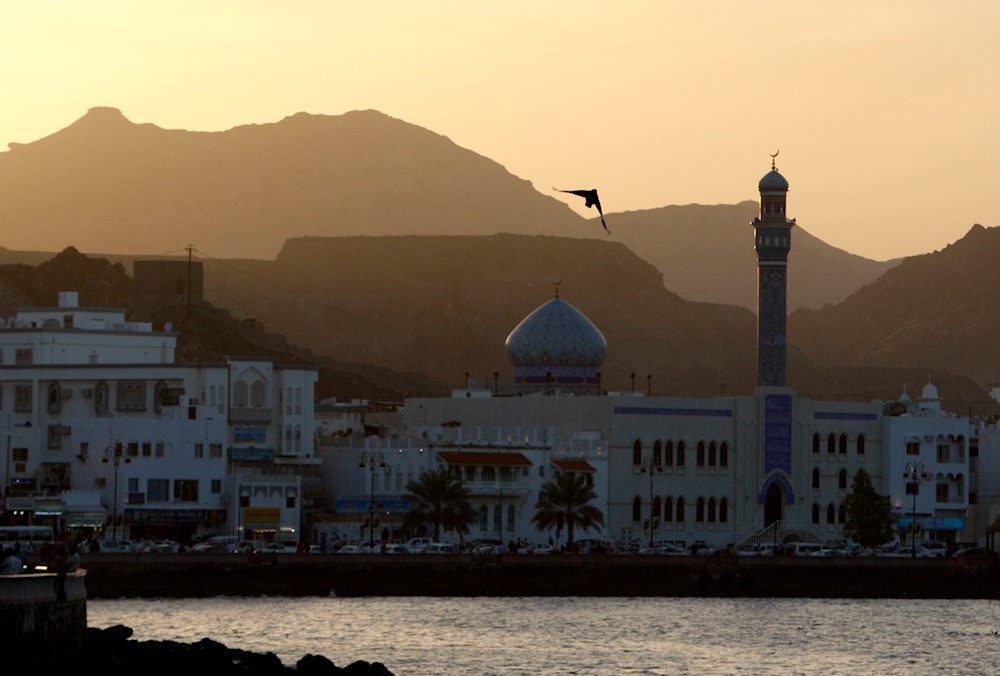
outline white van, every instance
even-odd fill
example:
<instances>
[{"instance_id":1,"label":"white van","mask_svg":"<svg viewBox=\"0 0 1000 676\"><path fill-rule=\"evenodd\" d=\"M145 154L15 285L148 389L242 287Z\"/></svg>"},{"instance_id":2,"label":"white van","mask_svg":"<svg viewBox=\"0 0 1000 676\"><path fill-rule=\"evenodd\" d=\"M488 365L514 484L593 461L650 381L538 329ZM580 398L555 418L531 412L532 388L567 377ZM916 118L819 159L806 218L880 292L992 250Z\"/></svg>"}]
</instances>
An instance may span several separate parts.
<instances>
[{"instance_id":1,"label":"white van","mask_svg":"<svg viewBox=\"0 0 1000 676\"><path fill-rule=\"evenodd\" d=\"M794 543L788 543L783 546L785 550L794 556L817 556L826 549L823 544L812 542L796 542Z\"/></svg>"},{"instance_id":2,"label":"white van","mask_svg":"<svg viewBox=\"0 0 1000 676\"><path fill-rule=\"evenodd\" d=\"M430 554L449 554L458 553L458 547L452 543L431 542L425 550L425 553Z\"/></svg>"}]
</instances>

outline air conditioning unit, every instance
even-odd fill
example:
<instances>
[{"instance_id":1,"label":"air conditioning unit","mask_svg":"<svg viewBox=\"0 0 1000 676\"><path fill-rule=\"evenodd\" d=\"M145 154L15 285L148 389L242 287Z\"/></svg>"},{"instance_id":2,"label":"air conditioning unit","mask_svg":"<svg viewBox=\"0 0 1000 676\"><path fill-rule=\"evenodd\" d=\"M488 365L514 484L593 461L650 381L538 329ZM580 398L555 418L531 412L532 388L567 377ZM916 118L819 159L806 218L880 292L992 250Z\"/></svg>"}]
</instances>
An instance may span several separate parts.
<instances>
[{"instance_id":1,"label":"air conditioning unit","mask_svg":"<svg viewBox=\"0 0 1000 676\"><path fill-rule=\"evenodd\" d=\"M99 477L95 478L95 485L99 487L104 487L106 484L106 478L104 477Z\"/></svg>"}]
</instances>

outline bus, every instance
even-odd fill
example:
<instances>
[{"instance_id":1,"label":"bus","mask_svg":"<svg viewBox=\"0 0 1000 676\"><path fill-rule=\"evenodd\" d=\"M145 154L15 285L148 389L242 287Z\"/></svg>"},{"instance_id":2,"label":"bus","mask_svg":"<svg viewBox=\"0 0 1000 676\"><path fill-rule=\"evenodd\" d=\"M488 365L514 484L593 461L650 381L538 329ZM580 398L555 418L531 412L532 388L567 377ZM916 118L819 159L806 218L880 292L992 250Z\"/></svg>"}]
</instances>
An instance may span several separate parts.
<instances>
[{"instance_id":1,"label":"bus","mask_svg":"<svg viewBox=\"0 0 1000 676\"><path fill-rule=\"evenodd\" d=\"M43 545L50 544L55 540L53 528L49 526L3 525L0 529L0 550L9 547L13 547L15 543L21 543L22 548L28 551L40 549Z\"/></svg>"}]
</instances>

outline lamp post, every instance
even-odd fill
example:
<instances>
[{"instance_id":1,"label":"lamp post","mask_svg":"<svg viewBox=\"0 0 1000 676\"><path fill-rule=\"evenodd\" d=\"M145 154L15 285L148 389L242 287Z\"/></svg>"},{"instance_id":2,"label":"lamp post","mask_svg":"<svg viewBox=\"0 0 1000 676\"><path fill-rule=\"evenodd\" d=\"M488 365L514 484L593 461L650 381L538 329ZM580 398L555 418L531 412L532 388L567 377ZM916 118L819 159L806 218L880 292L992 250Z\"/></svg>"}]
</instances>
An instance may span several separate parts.
<instances>
[{"instance_id":1,"label":"lamp post","mask_svg":"<svg viewBox=\"0 0 1000 676\"><path fill-rule=\"evenodd\" d=\"M122 444L119 442L112 446L109 446L105 449L102 463L112 463L114 468L113 473L113 492L112 540L117 540L117 516L118 494L118 473L120 462L130 463L130 458L125 453Z\"/></svg>"},{"instance_id":2,"label":"lamp post","mask_svg":"<svg viewBox=\"0 0 1000 676\"><path fill-rule=\"evenodd\" d=\"M370 550L374 551L374 536L375 518L374 493L375 473L378 468L385 468L389 465L385 463L383 453L379 450L363 451L359 466L362 468L368 467L371 473L370 480L369 524L369 540Z\"/></svg>"},{"instance_id":3,"label":"lamp post","mask_svg":"<svg viewBox=\"0 0 1000 676\"><path fill-rule=\"evenodd\" d=\"M650 456L646 456L641 463L641 473L649 473L649 499L650 505L649 536L649 547L653 548L653 535L655 515L653 511L654 507L653 498L653 474L662 472L662 466Z\"/></svg>"},{"instance_id":4,"label":"lamp post","mask_svg":"<svg viewBox=\"0 0 1000 676\"><path fill-rule=\"evenodd\" d=\"M916 556L916 505L920 482L928 478L923 463L917 462L910 462L905 465L904 478L906 481L906 492L912 495L912 506L910 530L911 530L911 554L914 559Z\"/></svg>"}]
</instances>

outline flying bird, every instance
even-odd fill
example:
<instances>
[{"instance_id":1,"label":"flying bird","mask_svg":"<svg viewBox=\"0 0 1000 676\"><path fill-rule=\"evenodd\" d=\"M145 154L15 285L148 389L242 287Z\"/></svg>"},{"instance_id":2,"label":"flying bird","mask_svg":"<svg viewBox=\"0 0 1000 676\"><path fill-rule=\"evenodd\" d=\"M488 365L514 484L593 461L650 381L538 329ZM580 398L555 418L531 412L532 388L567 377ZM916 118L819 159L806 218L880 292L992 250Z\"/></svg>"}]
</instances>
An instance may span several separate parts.
<instances>
[{"instance_id":1,"label":"flying bird","mask_svg":"<svg viewBox=\"0 0 1000 676\"><path fill-rule=\"evenodd\" d=\"M566 193L573 194L583 197L586 201L585 206L589 208L596 207L600 215L602 225L608 234L610 233L604 220L603 213L598 194L596 189L584 190L565 190L554 188L554 190Z\"/></svg>"}]
</instances>

